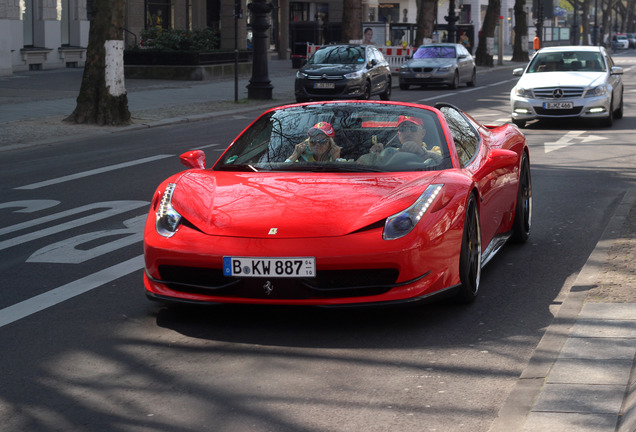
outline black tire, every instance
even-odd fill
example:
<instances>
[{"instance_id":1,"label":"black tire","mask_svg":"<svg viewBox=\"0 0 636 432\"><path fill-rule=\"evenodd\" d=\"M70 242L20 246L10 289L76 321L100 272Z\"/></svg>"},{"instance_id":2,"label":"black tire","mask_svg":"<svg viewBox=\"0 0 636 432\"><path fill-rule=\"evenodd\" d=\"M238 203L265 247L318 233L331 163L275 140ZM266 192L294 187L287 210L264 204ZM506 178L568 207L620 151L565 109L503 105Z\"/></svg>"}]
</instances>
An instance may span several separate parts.
<instances>
[{"instance_id":1,"label":"black tire","mask_svg":"<svg viewBox=\"0 0 636 432\"><path fill-rule=\"evenodd\" d=\"M522 158L520 169L518 192L512 236L513 241L520 243L526 242L530 236L532 220L532 187L530 169L527 155L524 151Z\"/></svg>"},{"instance_id":2,"label":"black tire","mask_svg":"<svg viewBox=\"0 0 636 432\"><path fill-rule=\"evenodd\" d=\"M614 121L613 98L610 104L610 108L608 113L608 117L602 121L603 126L607 127L611 127L613 125Z\"/></svg>"},{"instance_id":3,"label":"black tire","mask_svg":"<svg viewBox=\"0 0 636 432\"><path fill-rule=\"evenodd\" d=\"M476 84L477 80L477 76L476 69L473 69L471 80L467 82L467 86L470 87L474 87Z\"/></svg>"},{"instance_id":4,"label":"black tire","mask_svg":"<svg viewBox=\"0 0 636 432\"><path fill-rule=\"evenodd\" d=\"M454 299L460 303L470 303L474 301L478 294L481 272L481 234L479 213L477 205L477 201L474 194L471 194L466 205L466 210L460 255L459 272L461 284Z\"/></svg>"},{"instance_id":5,"label":"black tire","mask_svg":"<svg viewBox=\"0 0 636 432\"><path fill-rule=\"evenodd\" d=\"M386 85L386 88L384 92L380 94L380 99L386 101L390 100L392 91L392 81L391 77L388 77Z\"/></svg>"},{"instance_id":6,"label":"black tire","mask_svg":"<svg viewBox=\"0 0 636 432\"><path fill-rule=\"evenodd\" d=\"M524 128L526 125L526 121L524 120L520 120L512 119L513 124L514 124L520 128Z\"/></svg>"},{"instance_id":7,"label":"black tire","mask_svg":"<svg viewBox=\"0 0 636 432\"><path fill-rule=\"evenodd\" d=\"M623 96L621 92L621 97L619 107L614 112L614 117L615 119L619 119L623 118Z\"/></svg>"},{"instance_id":8,"label":"black tire","mask_svg":"<svg viewBox=\"0 0 636 432\"><path fill-rule=\"evenodd\" d=\"M459 85L459 74L456 70L455 72L452 83L448 86L452 89L457 89Z\"/></svg>"},{"instance_id":9,"label":"black tire","mask_svg":"<svg viewBox=\"0 0 636 432\"><path fill-rule=\"evenodd\" d=\"M402 90L408 90L410 86L411 85L407 84L400 83L399 87L401 91Z\"/></svg>"},{"instance_id":10,"label":"black tire","mask_svg":"<svg viewBox=\"0 0 636 432\"><path fill-rule=\"evenodd\" d=\"M364 100L368 100L371 99L371 85L369 81L368 80L365 84L363 91L363 95L362 99Z\"/></svg>"}]
</instances>

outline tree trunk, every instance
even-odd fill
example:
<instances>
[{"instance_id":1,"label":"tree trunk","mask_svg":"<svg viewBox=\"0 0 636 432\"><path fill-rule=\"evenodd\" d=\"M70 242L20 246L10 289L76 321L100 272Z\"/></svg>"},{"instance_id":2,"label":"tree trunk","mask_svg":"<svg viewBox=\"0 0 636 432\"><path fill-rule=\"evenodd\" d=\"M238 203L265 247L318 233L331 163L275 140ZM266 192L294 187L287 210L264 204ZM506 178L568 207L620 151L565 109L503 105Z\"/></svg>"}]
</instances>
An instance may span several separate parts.
<instances>
[{"instance_id":1,"label":"tree trunk","mask_svg":"<svg viewBox=\"0 0 636 432\"><path fill-rule=\"evenodd\" d=\"M424 38L432 38L434 25L434 17L436 16L435 9L438 0L418 0L417 3L416 30L415 46L417 47L423 43Z\"/></svg>"},{"instance_id":2,"label":"tree trunk","mask_svg":"<svg viewBox=\"0 0 636 432\"><path fill-rule=\"evenodd\" d=\"M103 125L121 125L130 123L130 115L124 81L124 70L123 57L124 45L122 28L124 23L125 0L93 0L93 17L90 24L89 39L86 55L86 60L81 87L75 111L65 120L76 123L87 123Z\"/></svg>"},{"instance_id":3,"label":"tree trunk","mask_svg":"<svg viewBox=\"0 0 636 432\"><path fill-rule=\"evenodd\" d=\"M525 4L525 0L515 0L514 11L515 20L513 50L512 61L519 62L526 62L529 60L528 49L528 37L527 14L524 8Z\"/></svg>"},{"instance_id":4,"label":"tree trunk","mask_svg":"<svg viewBox=\"0 0 636 432\"><path fill-rule=\"evenodd\" d=\"M362 34L362 4L361 0L343 0L342 32L342 42L347 43L351 40L359 40L363 39Z\"/></svg>"},{"instance_id":5,"label":"tree trunk","mask_svg":"<svg viewBox=\"0 0 636 432\"><path fill-rule=\"evenodd\" d=\"M495 32L501 7L501 0L489 0L484 20L481 31L479 35L479 41L475 61L478 66L494 66L493 60L494 48Z\"/></svg>"}]
</instances>

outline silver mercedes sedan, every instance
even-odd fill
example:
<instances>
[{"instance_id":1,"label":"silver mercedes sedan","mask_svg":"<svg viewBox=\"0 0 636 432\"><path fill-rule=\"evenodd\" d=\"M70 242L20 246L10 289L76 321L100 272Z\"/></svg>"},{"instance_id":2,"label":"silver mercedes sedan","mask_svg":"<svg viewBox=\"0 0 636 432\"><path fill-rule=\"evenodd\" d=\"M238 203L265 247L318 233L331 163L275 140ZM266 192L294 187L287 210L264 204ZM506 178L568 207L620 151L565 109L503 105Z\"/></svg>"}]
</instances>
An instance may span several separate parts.
<instances>
[{"instance_id":1,"label":"silver mercedes sedan","mask_svg":"<svg viewBox=\"0 0 636 432\"><path fill-rule=\"evenodd\" d=\"M623 69L615 65L613 60L605 48L594 46L556 46L539 49L526 67L513 70L513 75L521 77L510 93L510 100L513 123L520 127L525 127L527 121L538 119L553 119L574 118L598 120L604 126L611 126L615 120L623 117L623 86L622 79Z\"/></svg>"}]
</instances>

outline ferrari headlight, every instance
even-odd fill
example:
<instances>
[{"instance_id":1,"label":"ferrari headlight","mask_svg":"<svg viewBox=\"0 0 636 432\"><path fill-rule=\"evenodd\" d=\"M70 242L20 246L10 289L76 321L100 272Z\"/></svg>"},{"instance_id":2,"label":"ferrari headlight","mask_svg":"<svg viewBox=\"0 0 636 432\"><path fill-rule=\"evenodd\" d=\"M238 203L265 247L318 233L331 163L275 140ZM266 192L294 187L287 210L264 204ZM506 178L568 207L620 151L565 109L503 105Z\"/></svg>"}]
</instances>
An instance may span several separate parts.
<instances>
[{"instance_id":1,"label":"ferrari headlight","mask_svg":"<svg viewBox=\"0 0 636 432\"><path fill-rule=\"evenodd\" d=\"M520 87L516 87L518 88L515 88L515 94L518 96L522 97L531 98L532 96L532 91L533 90Z\"/></svg>"},{"instance_id":2,"label":"ferrari headlight","mask_svg":"<svg viewBox=\"0 0 636 432\"><path fill-rule=\"evenodd\" d=\"M601 96L607 93L607 87L605 84L593 88L589 90L586 94L586 97L592 97Z\"/></svg>"},{"instance_id":3,"label":"ferrari headlight","mask_svg":"<svg viewBox=\"0 0 636 432\"><path fill-rule=\"evenodd\" d=\"M432 184L425 191L411 206L404 210L387 218L384 229L383 236L383 240L391 240L400 238L406 235L413 229L423 216L443 187L443 184Z\"/></svg>"},{"instance_id":4,"label":"ferrari headlight","mask_svg":"<svg viewBox=\"0 0 636 432\"><path fill-rule=\"evenodd\" d=\"M168 238L175 234L181 222L181 215L172 207L171 202L172 197L176 184L171 183L167 185L156 213L156 227L157 233L164 237Z\"/></svg>"}]
</instances>

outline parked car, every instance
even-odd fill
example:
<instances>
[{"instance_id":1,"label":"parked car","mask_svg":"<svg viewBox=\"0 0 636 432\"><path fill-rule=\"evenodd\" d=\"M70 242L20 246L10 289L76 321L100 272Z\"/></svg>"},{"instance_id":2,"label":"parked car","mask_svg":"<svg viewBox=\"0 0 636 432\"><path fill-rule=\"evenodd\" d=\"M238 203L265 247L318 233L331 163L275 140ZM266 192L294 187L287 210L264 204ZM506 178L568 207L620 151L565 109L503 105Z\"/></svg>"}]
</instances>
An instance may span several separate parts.
<instances>
[{"instance_id":1,"label":"parked car","mask_svg":"<svg viewBox=\"0 0 636 432\"><path fill-rule=\"evenodd\" d=\"M391 96L392 82L390 67L383 55L376 47L369 45L328 45L317 50L297 73L295 83L295 96L297 102L304 102L313 99L368 99L375 95L379 95L382 100L389 100Z\"/></svg>"},{"instance_id":2,"label":"parked car","mask_svg":"<svg viewBox=\"0 0 636 432\"><path fill-rule=\"evenodd\" d=\"M539 49L525 68L513 69L513 75L521 77L510 93L510 100L513 123L523 128L527 121L538 119L552 119L575 118L589 120L597 120L607 126L611 126L614 120L623 117L623 84L622 79L623 69L615 65L612 58L605 48L593 46L557 46Z\"/></svg>"},{"instance_id":3,"label":"parked car","mask_svg":"<svg viewBox=\"0 0 636 432\"><path fill-rule=\"evenodd\" d=\"M469 86L474 86L476 82L476 66L473 57L463 45L448 43L422 45L418 48L411 59L402 64L399 70L399 81L400 89L406 90L412 85L426 86L431 85L447 85L453 89L457 88L461 83L465 83Z\"/></svg>"},{"instance_id":4,"label":"parked car","mask_svg":"<svg viewBox=\"0 0 636 432\"><path fill-rule=\"evenodd\" d=\"M629 42L629 48L636 48L636 34L634 33L627 33L626 35Z\"/></svg>"},{"instance_id":5,"label":"parked car","mask_svg":"<svg viewBox=\"0 0 636 432\"><path fill-rule=\"evenodd\" d=\"M612 39L612 48L616 50L617 49L628 49L629 47L629 39L628 39L626 34L615 34Z\"/></svg>"},{"instance_id":6,"label":"parked car","mask_svg":"<svg viewBox=\"0 0 636 432\"><path fill-rule=\"evenodd\" d=\"M335 101L288 105L268 110L246 128L210 168L206 168L204 151L194 150L180 156L188 170L169 176L154 193L144 230L145 287L148 298L165 302L332 306L385 304L423 300L440 293L453 294L459 302L471 302L478 294L482 268L510 238L525 243L531 231L532 194L529 151L525 137L515 125L483 126L454 106L440 103L433 107L410 103L373 101ZM301 148L309 157L289 157Z\"/></svg>"}]
</instances>

